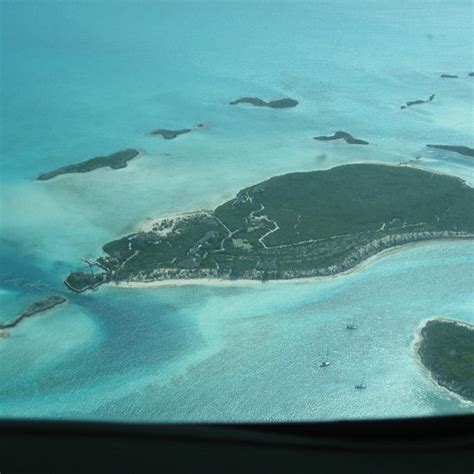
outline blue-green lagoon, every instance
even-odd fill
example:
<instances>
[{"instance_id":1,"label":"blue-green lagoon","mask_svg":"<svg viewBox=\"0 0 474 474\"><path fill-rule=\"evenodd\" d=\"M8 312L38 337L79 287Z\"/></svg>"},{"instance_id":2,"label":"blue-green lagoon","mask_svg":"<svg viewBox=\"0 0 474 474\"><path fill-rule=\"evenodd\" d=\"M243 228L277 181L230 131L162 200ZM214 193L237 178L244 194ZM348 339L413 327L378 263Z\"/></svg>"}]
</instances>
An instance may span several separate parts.
<instances>
[{"instance_id":1,"label":"blue-green lagoon","mask_svg":"<svg viewBox=\"0 0 474 474\"><path fill-rule=\"evenodd\" d=\"M455 176L474 186L473 158L425 146L428 142L473 147L473 53L466 45L472 38L471 2L408 2L353 1L329 2L47 2L2 2L1 66L0 275L0 322L10 321L33 302L54 293L68 298L67 304L26 320L0 340L0 417L107 419L131 421L271 421L415 416L472 413L473 408L436 387L418 365L412 347L417 327L426 317L443 316L474 324L474 244L472 240L431 242L403 247L370 260L344 275L301 282L242 282L131 288L104 286L95 292L73 293L62 282L71 271L87 270L81 259L100 256L105 243L136 231L152 218L201 209L212 209L235 196L238 191L276 175L299 171L321 170L352 163L404 165ZM122 169L101 168L87 173L61 175L49 181L34 180L42 172L132 147L143 153ZM287 97L298 99L298 107L283 109L228 104L245 95L271 100ZM343 129L369 142L367 147L312 139ZM199 123L207 125L170 140L148 135L153 129L188 129ZM401 109L407 101L427 98L435 93L434 101ZM323 370L318 366L328 350L331 365ZM353 386L363 378L368 388L358 392ZM458 74L458 79L440 79L442 73ZM345 330L355 317L357 331Z\"/></svg>"}]
</instances>

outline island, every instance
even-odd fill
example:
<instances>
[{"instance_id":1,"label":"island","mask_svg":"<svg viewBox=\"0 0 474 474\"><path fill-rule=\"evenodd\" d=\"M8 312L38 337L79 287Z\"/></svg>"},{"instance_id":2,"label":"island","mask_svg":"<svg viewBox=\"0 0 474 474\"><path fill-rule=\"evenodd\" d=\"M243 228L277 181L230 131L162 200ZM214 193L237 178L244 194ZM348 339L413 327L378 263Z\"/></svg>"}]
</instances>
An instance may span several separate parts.
<instances>
[{"instance_id":1,"label":"island","mask_svg":"<svg viewBox=\"0 0 474 474\"><path fill-rule=\"evenodd\" d=\"M102 167L109 167L113 170L127 167L127 162L136 157L141 153L135 149L125 149L112 154L111 155L95 157L75 164L65 166L49 172L41 174L35 179L40 180L49 180L62 174L73 173L82 173L89 172Z\"/></svg>"},{"instance_id":2,"label":"island","mask_svg":"<svg viewBox=\"0 0 474 474\"><path fill-rule=\"evenodd\" d=\"M474 149L466 146L460 146L442 145L438 145L428 144L427 147L445 150L448 151L457 153L466 156L470 157L474 157Z\"/></svg>"},{"instance_id":3,"label":"island","mask_svg":"<svg viewBox=\"0 0 474 474\"><path fill-rule=\"evenodd\" d=\"M443 78L458 78L458 75L446 74L441 74L440 77Z\"/></svg>"},{"instance_id":4,"label":"island","mask_svg":"<svg viewBox=\"0 0 474 474\"><path fill-rule=\"evenodd\" d=\"M410 101L406 102L407 103L399 108L404 109L411 106L416 105L427 103L432 101L435 97L435 96L433 93L427 100L423 100L419 99L419 100Z\"/></svg>"},{"instance_id":5,"label":"island","mask_svg":"<svg viewBox=\"0 0 474 474\"><path fill-rule=\"evenodd\" d=\"M68 300L62 297L56 296L51 296L46 299L37 301L33 303L15 319L13 321L6 323L0 323L0 337L6 337L7 332L6 331L15 327L22 321L27 318L31 317L39 313L42 313L52 309L53 308L66 302Z\"/></svg>"},{"instance_id":6,"label":"island","mask_svg":"<svg viewBox=\"0 0 474 474\"><path fill-rule=\"evenodd\" d=\"M416 354L432 380L438 385L465 401L474 402L474 325L452 319L442 318L434 318L423 322L417 333L417 340L415 344Z\"/></svg>"},{"instance_id":7,"label":"island","mask_svg":"<svg viewBox=\"0 0 474 474\"><path fill-rule=\"evenodd\" d=\"M175 130L167 129L158 129L153 131L148 134L152 136L161 135L164 139L168 140L176 138L180 135L189 133L196 129L201 129L206 128L206 123L198 123L192 128L187 128Z\"/></svg>"},{"instance_id":8,"label":"island","mask_svg":"<svg viewBox=\"0 0 474 474\"><path fill-rule=\"evenodd\" d=\"M213 210L204 210L147 221L139 231L103 245L104 254L94 261L101 269L98 273L73 272L66 279L67 288L80 292L109 282L140 284L157 281L239 279L262 281L326 276L348 271L370 257L384 250L409 243L439 239L474 239L474 190L460 179L410 167L369 164L351 164L320 171L300 172L277 176L239 191L235 197Z\"/></svg>"},{"instance_id":9,"label":"island","mask_svg":"<svg viewBox=\"0 0 474 474\"><path fill-rule=\"evenodd\" d=\"M229 103L231 105L236 105L240 103L247 103L258 107L283 108L289 108L297 106L299 102L297 100L289 98L285 98L276 100L269 101L265 101L259 98L249 97L243 97Z\"/></svg>"},{"instance_id":10,"label":"island","mask_svg":"<svg viewBox=\"0 0 474 474\"><path fill-rule=\"evenodd\" d=\"M165 139L170 140L168 139L173 139L180 135L184 134L189 133L193 130L188 128L187 128L185 129L174 130L162 129L158 129L151 132L150 131L150 135L160 135Z\"/></svg>"},{"instance_id":11,"label":"island","mask_svg":"<svg viewBox=\"0 0 474 474\"><path fill-rule=\"evenodd\" d=\"M66 286L71 290L78 293L81 293L87 290L94 290L100 285L106 281L106 274L102 273L89 273L81 271L77 271L70 274L65 281Z\"/></svg>"},{"instance_id":12,"label":"island","mask_svg":"<svg viewBox=\"0 0 474 474\"><path fill-rule=\"evenodd\" d=\"M369 142L359 139L355 138L350 134L346 132L342 131L337 131L331 136L324 136L314 137L315 140L326 141L337 140L341 139L345 141L346 143L351 144L363 145L367 145L370 143Z\"/></svg>"}]
</instances>

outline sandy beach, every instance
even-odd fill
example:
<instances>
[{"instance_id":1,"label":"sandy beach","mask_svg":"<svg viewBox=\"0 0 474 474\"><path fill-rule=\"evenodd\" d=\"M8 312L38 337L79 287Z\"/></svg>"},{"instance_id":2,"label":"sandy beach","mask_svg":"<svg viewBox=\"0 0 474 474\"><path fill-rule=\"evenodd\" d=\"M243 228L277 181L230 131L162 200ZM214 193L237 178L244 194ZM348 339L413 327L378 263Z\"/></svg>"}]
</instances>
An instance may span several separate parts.
<instances>
[{"instance_id":1,"label":"sandy beach","mask_svg":"<svg viewBox=\"0 0 474 474\"><path fill-rule=\"evenodd\" d=\"M314 283L331 280L345 276L357 271L361 271L378 260L391 254L406 249L416 247L422 245L436 245L437 243L456 242L461 239L441 239L437 240L432 240L413 242L400 245L385 249L369 257L353 267L343 272L331 275L289 279L271 280L267 280L264 284L268 285L290 283L295 284ZM197 278L193 279L171 279L154 281L132 282L111 282L102 284L105 287L112 287L136 289L137 288L156 288L166 286L187 286L196 285L219 286L243 286L262 285L261 280L239 279L231 280L227 279L209 278Z\"/></svg>"}]
</instances>

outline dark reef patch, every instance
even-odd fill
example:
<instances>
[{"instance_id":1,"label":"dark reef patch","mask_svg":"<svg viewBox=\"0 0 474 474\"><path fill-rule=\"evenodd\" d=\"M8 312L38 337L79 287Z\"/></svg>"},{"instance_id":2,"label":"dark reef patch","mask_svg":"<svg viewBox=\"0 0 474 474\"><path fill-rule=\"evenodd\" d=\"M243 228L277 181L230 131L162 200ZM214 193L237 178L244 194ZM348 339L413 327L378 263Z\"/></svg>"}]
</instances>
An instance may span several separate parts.
<instances>
[{"instance_id":1,"label":"dark reef patch","mask_svg":"<svg viewBox=\"0 0 474 474\"><path fill-rule=\"evenodd\" d=\"M411 106L416 105L422 104L430 102L434 99L435 95L433 94L426 100L417 100L405 102L407 103L399 108L404 109Z\"/></svg>"},{"instance_id":2,"label":"dark reef patch","mask_svg":"<svg viewBox=\"0 0 474 474\"><path fill-rule=\"evenodd\" d=\"M240 103L247 103L259 107L282 108L289 108L297 106L299 102L294 99L286 98L270 101L265 101L259 98L248 97L244 97L238 99L234 101L229 102L230 105L236 105Z\"/></svg>"},{"instance_id":3,"label":"dark reef patch","mask_svg":"<svg viewBox=\"0 0 474 474\"><path fill-rule=\"evenodd\" d=\"M458 75L446 74L441 74L440 77L443 78L456 78L460 77Z\"/></svg>"},{"instance_id":4,"label":"dark reef patch","mask_svg":"<svg viewBox=\"0 0 474 474\"><path fill-rule=\"evenodd\" d=\"M51 296L46 299L37 301L33 303L22 313L17 318L12 321L8 323L0 324L0 330L5 330L10 329L18 325L24 319L49 310L61 304L65 303L67 299L62 297L56 296Z\"/></svg>"}]
</instances>

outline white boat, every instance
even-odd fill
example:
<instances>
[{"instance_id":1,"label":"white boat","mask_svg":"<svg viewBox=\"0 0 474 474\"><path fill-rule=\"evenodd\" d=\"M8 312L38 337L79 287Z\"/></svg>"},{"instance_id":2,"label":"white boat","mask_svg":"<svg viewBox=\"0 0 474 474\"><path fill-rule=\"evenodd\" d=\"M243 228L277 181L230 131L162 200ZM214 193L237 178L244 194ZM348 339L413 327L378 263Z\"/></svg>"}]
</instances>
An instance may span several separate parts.
<instances>
[{"instance_id":1,"label":"white boat","mask_svg":"<svg viewBox=\"0 0 474 474\"><path fill-rule=\"evenodd\" d=\"M320 367L327 367L332 363L329 360L329 352L327 348L326 352L326 356L324 360L320 363Z\"/></svg>"}]
</instances>

